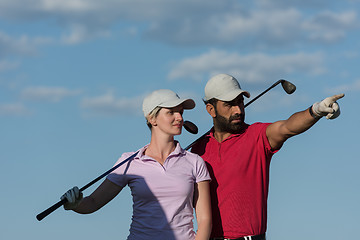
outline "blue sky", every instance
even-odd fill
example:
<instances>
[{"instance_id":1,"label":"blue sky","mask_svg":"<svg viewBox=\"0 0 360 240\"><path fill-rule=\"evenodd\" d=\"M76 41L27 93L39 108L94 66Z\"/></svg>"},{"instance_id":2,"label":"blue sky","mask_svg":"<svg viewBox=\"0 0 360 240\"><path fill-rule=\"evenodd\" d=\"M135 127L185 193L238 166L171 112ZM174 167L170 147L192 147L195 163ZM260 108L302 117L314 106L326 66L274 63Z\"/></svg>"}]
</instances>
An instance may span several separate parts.
<instances>
[{"instance_id":1,"label":"blue sky","mask_svg":"<svg viewBox=\"0 0 360 240\"><path fill-rule=\"evenodd\" d=\"M271 167L268 221L268 239L320 239L353 238L358 231L359 202L360 198L358 170L360 166L358 159L359 109L357 102L360 90L359 63L360 38L359 0L329 1L322 0L304 1L295 0L251 1L159 0L155 1L143 0L60 0L0 0L0 7L0 156L1 208L0 223L2 227L0 239L9 239L126 239L131 217L131 196L127 189L101 210L91 215L79 215L59 209L40 222L35 219L36 215L57 201L64 192L75 185L81 187L110 168L123 152L134 151L148 143L150 135L141 111L142 98L154 89L167 88L174 90L182 97L191 97L198 103L194 110L185 112L184 118L193 122L199 127L199 135L192 135L185 131L177 138L184 148L212 126L202 103L203 89L208 78L218 73L228 73L234 75L245 89L255 96L279 79L287 79L297 86L296 92L289 96L278 86L246 109L246 122L271 122L287 118L293 113L304 109L330 95L343 92L346 96L339 101L342 113L337 120L322 119L308 132L290 139L274 157ZM89 195L97 184L84 192Z\"/></svg>"}]
</instances>

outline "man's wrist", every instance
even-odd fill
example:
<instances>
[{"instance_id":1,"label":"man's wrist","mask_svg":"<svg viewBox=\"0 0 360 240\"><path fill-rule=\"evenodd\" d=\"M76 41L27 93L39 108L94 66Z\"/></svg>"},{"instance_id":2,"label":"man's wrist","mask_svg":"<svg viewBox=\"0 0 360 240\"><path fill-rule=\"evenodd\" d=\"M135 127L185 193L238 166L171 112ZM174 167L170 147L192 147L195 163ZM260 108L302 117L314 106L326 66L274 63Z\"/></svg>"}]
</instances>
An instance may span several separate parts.
<instances>
[{"instance_id":1,"label":"man's wrist","mask_svg":"<svg viewBox=\"0 0 360 240\"><path fill-rule=\"evenodd\" d=\"M309 112L311 116L315 119L317 119L317 120L321 118L323 116L320 116L314 113L312 108L313 106L312 104L308 109Z\"/></svg>"}]
</instances>

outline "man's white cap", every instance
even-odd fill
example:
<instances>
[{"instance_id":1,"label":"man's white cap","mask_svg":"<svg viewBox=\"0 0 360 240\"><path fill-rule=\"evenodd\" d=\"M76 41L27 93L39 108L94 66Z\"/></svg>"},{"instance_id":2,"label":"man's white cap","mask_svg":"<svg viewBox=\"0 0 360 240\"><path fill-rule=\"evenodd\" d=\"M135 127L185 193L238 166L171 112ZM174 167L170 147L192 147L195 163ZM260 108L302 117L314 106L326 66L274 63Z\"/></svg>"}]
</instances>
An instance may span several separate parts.
<instances>
[{"instance_id":1,"label":"man's white cap","mask_svg":"<svg viewBox=\"0 0 360 240\"><path fill-rule=\"evenodd\" d=\"M231 101L241 94L249 98L251 94L247 91L242 90L238 81L233 76L226 74L218 74L210 79L207 83L205 87L205 99L203 100L207 101L213 98L223 101Z\"/></svg>"},{"instance_id":2,"label":"man's white cap","mask_svg":"<svg viewBox=\"0 0 360 240\"><path fill-rule=\"evenodd\" d=\"M192 109L195 107L195 103L193 99L183 99L179 97L176 93L170 90L166 89L161 89L153 92L149 95L143 100L143 112L145 117L153 110L157 107L161 107L170 108L178 106L182 104L183 108L186 109Z\"/></svg>"}]
</instances>

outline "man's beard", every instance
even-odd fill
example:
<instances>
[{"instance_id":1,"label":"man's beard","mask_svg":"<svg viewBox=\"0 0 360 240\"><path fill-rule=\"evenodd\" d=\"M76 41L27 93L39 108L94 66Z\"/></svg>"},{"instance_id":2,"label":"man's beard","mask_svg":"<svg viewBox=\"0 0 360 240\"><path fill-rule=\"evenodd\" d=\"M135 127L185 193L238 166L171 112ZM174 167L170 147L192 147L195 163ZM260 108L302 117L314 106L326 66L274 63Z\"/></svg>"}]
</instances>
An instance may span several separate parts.
<instances>
[{"instance_id":1,"label":"man's beard","mask_svg":"<svg viewBox=\"0 0 360 240\"><path fill-rule=\"evenodd\" d=\"M215 121L217 129L222 132L228 132L234 134L238 133L242 130L244 123L244 118L245 118L244 114L236 114L229 117L231 118L228 119L216 113ZM231 121L235 119L240 120L239 122L233 122Z\"/></svg>"}]
</instances>

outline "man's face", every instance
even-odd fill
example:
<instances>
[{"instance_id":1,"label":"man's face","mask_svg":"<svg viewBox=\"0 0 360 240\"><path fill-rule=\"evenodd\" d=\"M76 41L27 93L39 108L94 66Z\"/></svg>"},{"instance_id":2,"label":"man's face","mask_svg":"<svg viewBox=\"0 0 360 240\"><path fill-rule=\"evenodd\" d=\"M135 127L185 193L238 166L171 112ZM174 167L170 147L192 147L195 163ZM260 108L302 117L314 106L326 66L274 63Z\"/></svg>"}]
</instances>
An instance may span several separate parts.
<instances>
[{"instance_id":1,"label":"man's face","mask_svg":"<svg viewBox=\"0 0 360 240\"><path fill-rule=\"evenodd\" d=\"M237 133L241 130L244 123L245 116L244 107L244 100L242 95L240 95L232 101L227 102L218 100L216 104L215 109L216 116L214 119L214 124L217 129L222 132Z\"/></svg>"}]
</instances>

